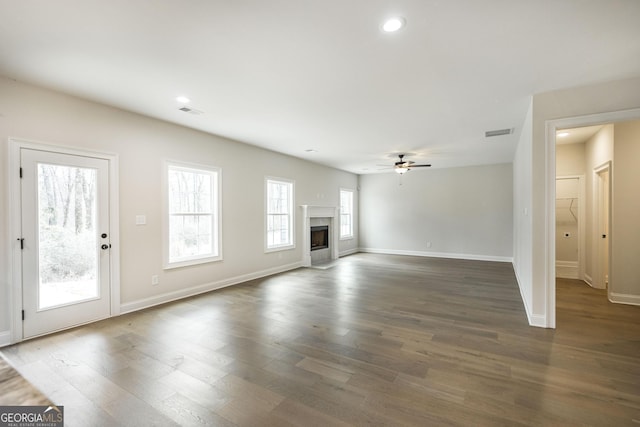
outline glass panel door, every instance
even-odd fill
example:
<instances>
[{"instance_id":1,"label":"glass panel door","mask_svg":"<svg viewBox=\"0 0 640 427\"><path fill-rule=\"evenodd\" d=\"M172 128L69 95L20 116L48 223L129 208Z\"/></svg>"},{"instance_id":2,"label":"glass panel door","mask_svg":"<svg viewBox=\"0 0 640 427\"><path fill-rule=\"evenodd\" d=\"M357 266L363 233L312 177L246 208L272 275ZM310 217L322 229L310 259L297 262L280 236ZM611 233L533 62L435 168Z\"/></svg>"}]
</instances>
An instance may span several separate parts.
<instances>
[{"instance_id":1,"label":"glass panel door","mask_svg":"<svg viewBox=\"0 0 640 427\"><path fill-rule=\"evenodd\" d=\"M23 295L23 337L26 338L109 317L111 311L110 285L109 190L109 160L48 151L22 148L20 154L22 173L21 190L23 247L22 251Z\"/></svg>"}]
</instances>

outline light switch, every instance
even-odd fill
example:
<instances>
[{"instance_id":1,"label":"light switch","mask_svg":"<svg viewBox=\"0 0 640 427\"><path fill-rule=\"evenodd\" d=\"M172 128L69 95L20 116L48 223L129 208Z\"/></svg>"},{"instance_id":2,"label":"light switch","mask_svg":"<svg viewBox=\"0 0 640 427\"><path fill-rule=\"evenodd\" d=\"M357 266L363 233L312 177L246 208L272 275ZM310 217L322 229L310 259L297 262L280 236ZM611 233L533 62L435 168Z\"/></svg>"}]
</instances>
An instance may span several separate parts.
<instances>
[{"instance_id":1,"label":"light switch","mask_svg":"<svg viewBox=\"0 0 640 427\"><path fill-rule=\"evenodd\" d=\"M136 225L146 225L146 216L144 215L136 215Z\"/></svg>"}]
</instances>

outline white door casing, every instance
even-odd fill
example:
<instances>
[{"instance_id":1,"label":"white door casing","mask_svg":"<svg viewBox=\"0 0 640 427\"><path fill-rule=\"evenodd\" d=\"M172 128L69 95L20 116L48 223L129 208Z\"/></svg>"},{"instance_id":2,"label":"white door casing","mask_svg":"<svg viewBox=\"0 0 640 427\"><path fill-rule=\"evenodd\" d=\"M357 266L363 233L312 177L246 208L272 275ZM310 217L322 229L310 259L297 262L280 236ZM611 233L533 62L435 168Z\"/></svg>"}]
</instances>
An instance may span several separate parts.
<instances>
[{"instance_id":1,"label":"white door casing","mask_svg":"<svg viewBox=\"0 0 640 427\"><path fill-rule=\"evenodd\" d=\"M11 332L13 342L120 314L117 167L117 157L113 155L20 140L9 139L10 162L12 254L13 258L10 272ZM69 211L70 232L61 232L61 223L50 217L51 205L46 199L52 195L44 193L43 188L51 188L45 181L55 175L67 177L62 182L71 186L70 175L80 178L86 194L93 194L95 201L75 193L70 202L81 201L87 205L74 213L86 215L94 213L93 219L74 219ZM69 272L81 261L86 265L95 265L95 274L87 273L75 278ZM80 191L80 184L70 191ZM77 225L86 220L86 227ZM95 187L90 187L93 177Z\"/></svg>"},{"instance_id":2,"label":"white door casing","mask_svg":"<svg viewBox=\"0 0 640 427\"><path fill-rule=\"evenodd\" d=\"M556 300L555 241L556 228L555 223L555 201L556 193L555 188L557 171L556 166L556 131L563 129L620 122L640 119L640 109L636 109L606 112L558 119L552 119L545 121L545 173L544 192L545 204L544 227L545 233L543 241L545 250L544 275L544 283L539 284L544 287L544 311L539 316L541 320L535 325L550 328L556 328ZM610 276L610 283L614 279Z\"/></svg>"}]
</instances>

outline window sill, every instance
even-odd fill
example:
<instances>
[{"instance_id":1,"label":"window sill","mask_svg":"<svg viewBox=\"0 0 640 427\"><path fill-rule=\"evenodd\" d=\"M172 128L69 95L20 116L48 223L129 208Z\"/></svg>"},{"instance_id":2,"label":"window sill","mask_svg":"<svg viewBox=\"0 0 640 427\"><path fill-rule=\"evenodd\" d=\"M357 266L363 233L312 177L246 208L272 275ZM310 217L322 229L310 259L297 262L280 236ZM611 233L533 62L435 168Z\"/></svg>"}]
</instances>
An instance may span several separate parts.
<instances>
[{"instance_id":1,"label":"window sill","mask_svg":"<svg viewBox=\"0 0 640 427\"><path fill-rule=\"evenodd\" d=\"M295 249L295 244L291 245L281 246L269 248L265 248L265 253L269 253L283 251Z\"/></svg>"},{"instance_id":2,"label":"window sill","mask_svg":"<svg viewBox=\"0 0 640 427\"><path fill-rule=\"evenodd\" d=\"M164 270L168 270L186 267L204 264L209 263L218 262L223 260L222 256L221 256L199 258L169 263L166 263L163 267Z\"/></svg>"}]
</instances>

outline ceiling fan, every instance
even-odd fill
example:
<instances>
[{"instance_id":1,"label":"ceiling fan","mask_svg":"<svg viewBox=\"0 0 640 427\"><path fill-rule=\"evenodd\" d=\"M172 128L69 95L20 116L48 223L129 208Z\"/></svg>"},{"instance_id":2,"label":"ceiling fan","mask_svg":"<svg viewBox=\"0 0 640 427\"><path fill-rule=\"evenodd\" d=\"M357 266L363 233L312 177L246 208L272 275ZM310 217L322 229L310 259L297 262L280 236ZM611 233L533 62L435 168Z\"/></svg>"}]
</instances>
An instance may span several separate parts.
<instances>
[{"instance_id":1,"label":"ceiling fan","mask_svg":"<svg viewBox=\"0 0 640 427\"><path fill-rule=\"evenodd\" d=\"M405 154L399 154L399 161L395 162L393 168L396 173L403 174L415 167L431 167L431 164L416 164L412 161L404 160Z\"/></svg>"}]
</instances>

